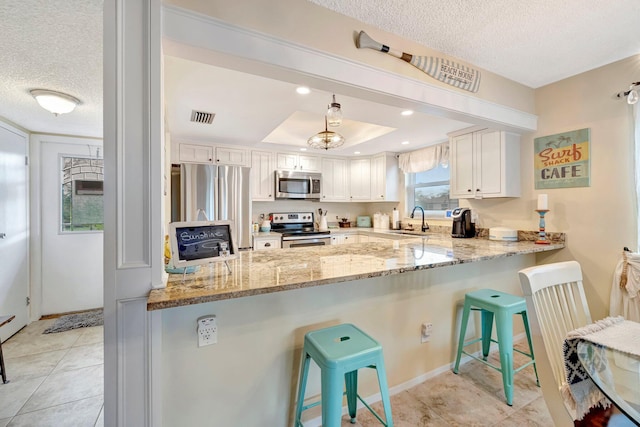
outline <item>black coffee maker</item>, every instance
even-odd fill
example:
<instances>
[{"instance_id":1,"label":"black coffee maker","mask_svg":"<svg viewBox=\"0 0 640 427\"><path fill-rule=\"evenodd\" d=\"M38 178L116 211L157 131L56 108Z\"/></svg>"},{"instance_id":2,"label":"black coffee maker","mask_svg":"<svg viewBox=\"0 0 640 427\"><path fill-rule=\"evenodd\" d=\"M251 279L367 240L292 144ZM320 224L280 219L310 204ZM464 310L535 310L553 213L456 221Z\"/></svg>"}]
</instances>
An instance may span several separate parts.
<instances>
[{"instance_id":1,"label":"black coffee maker","mask_svg":"<svg viewBox=\"0 0 640 427\"><path fill-rule=\"evenodd\" d=\"M453 210L452 215L453 223L451 236L455 238L471 238L475 237L475 225L472 221L471 216L471 210L467 208L457 208Z\"/></svg>"}]
</instances>

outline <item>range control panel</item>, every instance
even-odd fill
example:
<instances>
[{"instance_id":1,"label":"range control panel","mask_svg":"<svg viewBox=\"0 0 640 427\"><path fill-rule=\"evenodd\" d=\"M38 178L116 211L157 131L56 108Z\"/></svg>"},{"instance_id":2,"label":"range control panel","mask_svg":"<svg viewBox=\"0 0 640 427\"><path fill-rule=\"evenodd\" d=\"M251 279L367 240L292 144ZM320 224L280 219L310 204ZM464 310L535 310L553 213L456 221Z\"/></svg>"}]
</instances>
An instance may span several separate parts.
<instances>
[{"instance_id":1,"label":"range control panel","mask_svg":"<svg viewBox=\"0 0 640 427\"><path fill-rule=\"evenodd\" d=\"M270 214L271 219L272 223L277 224L283 224L304 223L313 222L313 212L299 212L297 213L274 213Z\"/></svg>"}]
</instances>

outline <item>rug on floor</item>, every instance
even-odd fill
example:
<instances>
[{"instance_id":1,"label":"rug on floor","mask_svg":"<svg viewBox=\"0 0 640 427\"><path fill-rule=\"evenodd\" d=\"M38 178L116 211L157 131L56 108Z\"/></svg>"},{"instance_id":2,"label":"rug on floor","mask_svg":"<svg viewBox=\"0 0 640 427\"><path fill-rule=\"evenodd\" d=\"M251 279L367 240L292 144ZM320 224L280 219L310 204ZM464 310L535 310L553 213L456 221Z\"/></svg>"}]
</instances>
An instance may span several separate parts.
<instances>
[{"instance_id":1,"label":"rug on floor","mask_svg":"<svg viewBox=\"0 0 640 427\"><path fill-rule=\"evenodd\" d=\"M43 332L45 334L56 333L84 327L90 327L103 325L103 309L98 309L79 313L71 314L62 316L56 319L54 323Z\"/></svg>"}]
</instances>

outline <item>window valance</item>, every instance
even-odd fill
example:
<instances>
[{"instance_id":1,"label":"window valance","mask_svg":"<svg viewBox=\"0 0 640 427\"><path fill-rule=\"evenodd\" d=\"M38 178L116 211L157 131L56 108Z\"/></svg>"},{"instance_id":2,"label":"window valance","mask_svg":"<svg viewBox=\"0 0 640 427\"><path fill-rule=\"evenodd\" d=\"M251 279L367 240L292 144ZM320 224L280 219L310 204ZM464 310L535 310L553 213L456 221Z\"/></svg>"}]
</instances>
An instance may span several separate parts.
<instances>
[{"instance_id":1,"label":"window valance","mask_svg":"<svg viewBox=\"0 0 640 427\"><path fill-rule=\"evenodd\" d=\"M449 143L447 142L410 152L400 154L398 158L400 167L404 173L416 173L430 170L436 167L441 163L443 166L448 165L449 157Z\"/></svg>"}]
</instances>

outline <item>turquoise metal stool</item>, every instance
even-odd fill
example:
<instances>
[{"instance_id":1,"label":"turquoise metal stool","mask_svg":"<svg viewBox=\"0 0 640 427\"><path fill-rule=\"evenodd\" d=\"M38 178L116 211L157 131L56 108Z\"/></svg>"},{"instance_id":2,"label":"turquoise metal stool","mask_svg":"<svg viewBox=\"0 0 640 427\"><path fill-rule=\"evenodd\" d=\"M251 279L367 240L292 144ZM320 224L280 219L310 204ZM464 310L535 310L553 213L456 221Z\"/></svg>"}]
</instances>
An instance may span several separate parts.
<instances>
[{"instance_id":1,"label":"turquoise metal stool","mask_svg":"<svg viewBox=\"0 0 640 427\"><path fill-rule=\"evenodd\" d=\"M357 398L363 403L383 425L389 427L393 426L388 389L381 345L375 340L352 324L339 325L309 332L305 335L295 420L295 427L302 427L301 415L304 410L322 404L322 426L327 427L337 427L341 425L343 392L343 384L346 384L346 390L348 409L352 424L356 421ZM357 394L357 379L358 369L366 367L376 369L385 416L386 422ZM304 406L304 397L310 360L311 358L321 368L321 400Z\"/></svg>"},{"instance_id":2,"label":"turquoise metal stool","mask_svg":"<svg viewBox=\"0 0 640 427\"><path fill-rule=\"evenodd\" d=\"M454 373L458 373L461 356L463 353L484 363L502 373L503 383L507 403L510 407L513 402L513 375L533 363L537 383L539 387L538 377L527 316L526 303L524 298L491 289L484 289L465 294L465 298L460 335ZM517 314L522 315L530 352L526 353L513 348L513 321L512 317ZM464 343L469 315L471 310L481 310L481 326L482 332L481 337ZM499 348L500 362L500 367L496 367L486 361L489 351L491 342L497 343ZM530 357L532 360L514 370L513 365L513 355L514 351ZM464 347L476 343L482 340L482 359L464 351ZM496 323L497 341L491 338L494 315Z\"/></svg>"}]
</instances>

